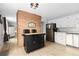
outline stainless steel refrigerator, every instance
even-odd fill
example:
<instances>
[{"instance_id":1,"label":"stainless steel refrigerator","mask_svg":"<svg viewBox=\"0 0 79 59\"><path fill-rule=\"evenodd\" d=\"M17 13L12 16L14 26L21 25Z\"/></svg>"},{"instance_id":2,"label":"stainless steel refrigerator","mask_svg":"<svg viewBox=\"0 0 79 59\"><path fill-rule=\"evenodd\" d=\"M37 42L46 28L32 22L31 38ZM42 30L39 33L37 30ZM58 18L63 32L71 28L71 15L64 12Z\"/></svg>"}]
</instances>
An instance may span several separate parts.
<instances>
[{"instance_id":1,"label":"stainless steel refrigerator","mask_svg":"<svg viewBox=\"0 0 79 59\"><path fill-rule=\"evenodd\" d=\"M56 30L57 32L56 23L49 23L47 24L46 25L46 40L48 41L55 42L55 37L54 39L55 35Z\"/></svg>"}]
</instances>

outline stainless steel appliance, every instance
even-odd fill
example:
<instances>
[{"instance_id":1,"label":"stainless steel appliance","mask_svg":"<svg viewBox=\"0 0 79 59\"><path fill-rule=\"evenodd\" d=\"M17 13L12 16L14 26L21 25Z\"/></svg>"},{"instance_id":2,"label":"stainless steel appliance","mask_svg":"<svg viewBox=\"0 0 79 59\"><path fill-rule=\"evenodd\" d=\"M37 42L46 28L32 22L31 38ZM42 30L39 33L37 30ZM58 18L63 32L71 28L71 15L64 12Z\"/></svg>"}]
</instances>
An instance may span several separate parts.
<instances>
[{"instance_id":1,"label":"stainless steel appliance","mask_svg":"<svg viewBox=\"0 0 79 59\"><path fill-rule=\"evenodd\" d=\"M55 33L53 32L57 31L56 24L57 23L48 23L50 24L46 24L46 40L49 41L54 42L55 40L54 41L55 34L54 36Z\"/></svg>"}]
</instances>

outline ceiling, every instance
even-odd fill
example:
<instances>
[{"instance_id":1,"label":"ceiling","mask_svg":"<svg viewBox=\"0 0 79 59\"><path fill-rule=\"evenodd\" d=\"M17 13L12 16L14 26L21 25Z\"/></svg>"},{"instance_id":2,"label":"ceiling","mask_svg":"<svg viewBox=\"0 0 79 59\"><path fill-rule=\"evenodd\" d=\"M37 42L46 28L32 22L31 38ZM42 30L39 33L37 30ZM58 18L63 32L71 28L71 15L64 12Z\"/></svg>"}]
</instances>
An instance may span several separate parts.
<instances>
[{"instance_id":1,"label":"ceiling","mask_svg":"<svg viewBox=\"0 0 79 59\"><path fill-rule=\"evenodd\" d=\"M78 13L79 11L79 3L39 3L39 7L37 9L33 9L30 7L30 3L0 3L0 12L4 15L10 20L8 21L16 21L16 14L17 10L24 10L29 12L34 13L38 15L42 16L43 19L46 19L51 20L51 19L63 16L68 15L74 13Z\"/></svg>"}]
</instances>

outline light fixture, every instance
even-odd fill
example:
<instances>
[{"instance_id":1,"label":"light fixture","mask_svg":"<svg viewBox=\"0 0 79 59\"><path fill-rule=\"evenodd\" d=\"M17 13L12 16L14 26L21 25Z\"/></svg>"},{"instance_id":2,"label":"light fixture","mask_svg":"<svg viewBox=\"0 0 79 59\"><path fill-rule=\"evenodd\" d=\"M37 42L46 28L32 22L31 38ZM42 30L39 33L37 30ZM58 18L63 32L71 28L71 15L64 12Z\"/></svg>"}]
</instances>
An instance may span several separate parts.
<instances>
[{"instance_id":1,"label":"light fixture","mask_svg":"<svg viewBox=\"0 0 79 59\"><path fill-rule=\"evenodd\" d=\"M32 22L29 22L28 25L29 28L35 28L36 26L36 24Z\"/></svg>"},{"instance_id":2,"label":"light fixture","mask_svg":"<svg viewBox=\"0 0 79 59\"><path fill-rule=\"evenodd\" d=\"M35 9L38 8L39 4L37 3L32 3L30 4L31 8Z\"/></svg>"}]
</instances>

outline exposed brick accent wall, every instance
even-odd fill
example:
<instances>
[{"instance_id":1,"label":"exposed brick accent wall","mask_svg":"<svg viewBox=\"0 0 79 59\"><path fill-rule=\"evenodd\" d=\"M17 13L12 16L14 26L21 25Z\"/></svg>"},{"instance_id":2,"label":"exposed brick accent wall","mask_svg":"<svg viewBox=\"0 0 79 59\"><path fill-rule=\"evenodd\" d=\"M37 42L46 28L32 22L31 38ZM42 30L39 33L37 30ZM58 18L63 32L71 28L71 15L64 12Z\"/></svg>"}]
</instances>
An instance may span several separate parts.
<instances>
[{"instance_id":1,"label":"exposed brick accent wall","mask_svg":"<svg viewBox=\"0 0 79 59\"><path fill-rule=\"evenodd\" d=\"M28 27L28 23L30 22L34 22L36 24L36 28L34 29L37 29L37 32L41 32L41 16L27 12L27 11L18 10L17 13L17 38L18 46L23 46L23 42L24 44L23 40L24 40L22 35L23 33L23 29L27 28L31 30L32 29Z\"/></svg>"}]
</instances>

